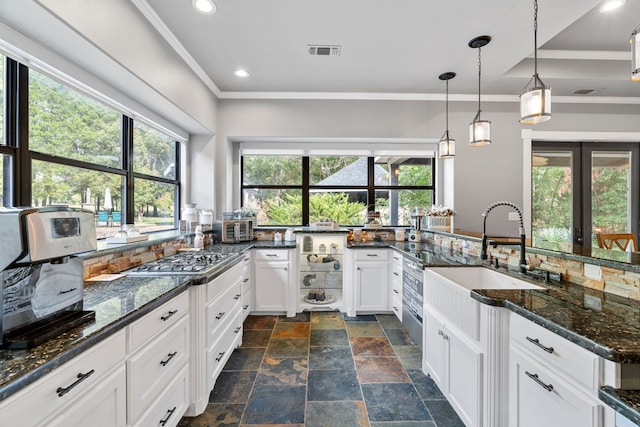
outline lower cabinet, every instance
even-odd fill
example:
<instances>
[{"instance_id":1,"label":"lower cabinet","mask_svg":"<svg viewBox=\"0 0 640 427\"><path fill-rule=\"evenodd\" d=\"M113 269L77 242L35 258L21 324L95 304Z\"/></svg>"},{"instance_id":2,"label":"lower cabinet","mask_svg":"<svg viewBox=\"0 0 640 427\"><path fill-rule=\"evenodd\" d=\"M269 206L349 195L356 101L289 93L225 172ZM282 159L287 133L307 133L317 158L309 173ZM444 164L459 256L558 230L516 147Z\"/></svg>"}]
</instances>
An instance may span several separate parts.
<instances>
[{"instance_id":1,"label":"lower cabinet","mask_svg":"<svg viewBox=\"0 0 640 427\"><path fill-rule=\"evenodd\" d=\"M50 427L83 427L87 426L104 427L124 426L126 422L126 371L124 365L121 365L96 385L88 392L76 400L72 406L66 409L62 413L45 424ZM16 423L18 425L26 426L28 424Z\"/></svg>"},{"instance_id":2,"label":"lower cabinet","mask_svg":"<svg viewBox=\"0 0 640 427\"><path fill-rule=\"evenodd\" d=\"M577 391L573 385L565 381L559 376L535 361L528 358L521 352L516 349L511 351L510 372L509 427L563 427L570 426L593 427L601 426L602 414L601 404Z\"/></svg>"},{"instance_id":3,"label":"lower cabinet","mask_svg":"<svg viewBox=\"0 0 640 427\"><path fill-rule=\"evenodd\" d=\"M291 282L291 272L289 256L289 250L278 249L278 250L261 249L254 251L255 258L254 269L254 304L253 311L260 313L279 313L286 312L293 315L296 313L290 313L289 307L290 303L288 296Z\"/></svg>"},{"instance_id":4,"label":"lower cabinet","mask_svg":"<svg viewBox=\"0 0 640 427\"><path fill-rule=\"evenodd\" d=\"M425 338L424 358L425 368L455 409L467 427L482 425L481 421L483 376L483 354L481 350L462 335L447 326L446 321L432 313L427 313L424 318Z\"/></svg>"},{"instance_id":5,"label":"lower cabinet","mask_svg":"<svg viewBox=\"0 0 640 427\"><path fill-rule=\"evenodd\" d=\"M126 376L125 372L126 344L126 331L121 330L72 359L12 396L0 402L0 425L17 426L58 425L121 427L126 424ZM93 413L101 415L94 420ZM91 419L89 423L78 421ZM70 418L72 413L76 418Z\"/></svg>"}]
</instances>

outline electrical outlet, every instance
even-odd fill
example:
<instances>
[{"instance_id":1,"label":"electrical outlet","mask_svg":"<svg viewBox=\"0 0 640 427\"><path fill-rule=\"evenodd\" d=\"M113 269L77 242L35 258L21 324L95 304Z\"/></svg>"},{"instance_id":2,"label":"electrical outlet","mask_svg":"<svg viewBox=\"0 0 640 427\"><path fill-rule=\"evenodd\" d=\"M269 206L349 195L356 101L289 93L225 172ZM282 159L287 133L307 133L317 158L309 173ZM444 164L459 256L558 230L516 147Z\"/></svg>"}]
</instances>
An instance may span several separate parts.
<instances>
[{"instance_id":1,"label":"electrical outlet","mask_svg":"<svg viewBox=\"0 0 640 427\"><path fill-rule=\"evenodd\" d=\"M519 216L517 212L509 212L508 215L508 220L511 221L519 221Z\"/></svg>"}]
</instances>

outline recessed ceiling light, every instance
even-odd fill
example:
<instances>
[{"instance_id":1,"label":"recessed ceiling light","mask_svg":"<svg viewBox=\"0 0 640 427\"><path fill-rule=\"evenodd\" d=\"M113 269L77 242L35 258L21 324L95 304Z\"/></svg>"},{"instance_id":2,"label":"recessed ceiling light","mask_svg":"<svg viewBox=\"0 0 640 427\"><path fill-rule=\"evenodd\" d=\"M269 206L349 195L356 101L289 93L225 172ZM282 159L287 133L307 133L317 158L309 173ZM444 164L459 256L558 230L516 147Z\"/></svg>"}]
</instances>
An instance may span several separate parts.
<instances>
[{"instance_id":1,"label":"recessed ceiling light","mask_svg":"<svg viewBox=\"0 0 640 427\"><path fill-rule=\"evenodd\" d=\"M249 75L249 74L246 70L242 69L238 69L234 71L234 75L238 77L242 77L242 78L250 76Z\"/></svg>"},{"instance_id":2,"label":"recessed ceiling light","mask_svg":"<svg viewBox=\"0 0 640 427\"><path fill-rule=\"evenodd\" d=\"M211 0L192 0L192 4L195 9L199 12L205 14L212 14L216 12L216 7L215 3Z\"/></svg>"},{"instance_id":3,"label":"recessed ceiling light","mask_svg":"<svg viewBox=\"0 0 640 427\"><path fill-rule=\"evenodd\" d=\"M599 11L604 13L612 11L622 6L626 3L626 0L605 0L601 5L599 9Z\"/></svg>"}]
</instances>

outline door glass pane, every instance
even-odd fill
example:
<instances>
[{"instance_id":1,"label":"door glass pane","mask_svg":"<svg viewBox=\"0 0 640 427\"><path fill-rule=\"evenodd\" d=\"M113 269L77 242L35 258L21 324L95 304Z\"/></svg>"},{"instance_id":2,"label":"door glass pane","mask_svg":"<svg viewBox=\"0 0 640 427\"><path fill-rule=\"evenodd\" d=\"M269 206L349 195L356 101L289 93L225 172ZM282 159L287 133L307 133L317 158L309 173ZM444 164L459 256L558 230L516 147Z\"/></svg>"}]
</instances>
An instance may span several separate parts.
<instances>
[{"instance_id":1,"label":"door glass pane","mask_svg":"<svg viewBox=\"0 0 640 427\"><path fill-rule=\"evenodd\" d=\"M630 166L631 160L631 152L623 152L599 151L592 153L591 187L592 197L592 246L597 247L596 233L623 233L631 231L631 199L630 188L631 170Z\"/></svg>"},{"instance_id":2,"label":"door glass pane","mask_svg":"<svg viewBox=\"0 0 640 427\"><path fill-rule=\"evenodd\" d=\"M532 245L536 247L565 251L571 250L572 244L572 199L574 192L572 181L572 171L573 157L570 151L565 152L561 151L554 152L534 151L532 157Z\"/></svg>"}]
</instances>

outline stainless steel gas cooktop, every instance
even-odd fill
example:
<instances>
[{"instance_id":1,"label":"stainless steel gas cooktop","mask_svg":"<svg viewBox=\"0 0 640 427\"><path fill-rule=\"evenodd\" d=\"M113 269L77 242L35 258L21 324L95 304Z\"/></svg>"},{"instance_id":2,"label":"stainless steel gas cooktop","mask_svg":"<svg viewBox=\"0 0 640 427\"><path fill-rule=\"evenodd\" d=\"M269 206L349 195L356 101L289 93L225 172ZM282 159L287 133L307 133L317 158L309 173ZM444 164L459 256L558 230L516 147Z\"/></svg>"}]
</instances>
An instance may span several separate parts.
<instances>
[{"instance_id":1,"label":"stainless steel gas cooktop","mask_svg":"<svg viewBox=\"0 0 640 427\"><path fill-rule=\"evenodd\" d=\"M200 251L196 252L180 252L174 255L162 258L158 260L147 263L126 271L126 274L133 275L186 275L193 274L202 275L214 269L231 254L218 252L206 251Z\"/></svg>"}]
</instances>

